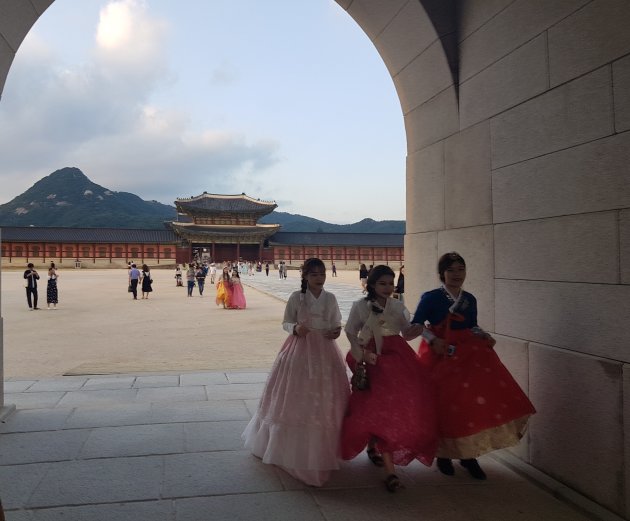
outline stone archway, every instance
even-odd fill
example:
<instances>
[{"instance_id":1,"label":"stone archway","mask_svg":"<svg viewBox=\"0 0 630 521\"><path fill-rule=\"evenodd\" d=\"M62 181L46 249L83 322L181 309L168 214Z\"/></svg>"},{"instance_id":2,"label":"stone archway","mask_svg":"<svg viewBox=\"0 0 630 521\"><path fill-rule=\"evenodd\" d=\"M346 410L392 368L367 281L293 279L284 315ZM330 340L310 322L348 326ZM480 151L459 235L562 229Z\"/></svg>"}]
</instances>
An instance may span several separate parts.
<instances>
[{"instance_id":1,"label":"stone archway","mask_svg":"<svg viewBox=\"0 0 630 521\"><path fill-rule=\"evenodd\" d=\"M405 239L409 302L415 301L421 292L436 285L435 266L439 253L457 249L471 267L467 287L481 302L480 325L497 334L499 352L540 410L532 422L528 442L515 451L519 457L619 515L630 517L630 396L630 334L623 327L623 317L630 316L630 124L630 4L625 0L602 0L461 2L450 0L336 0L370 37L392 76L400 100L407 136L407 235ZM22 39L52 0L6 1L0 8L0 90Z\"/></svg>"}]
</instances>

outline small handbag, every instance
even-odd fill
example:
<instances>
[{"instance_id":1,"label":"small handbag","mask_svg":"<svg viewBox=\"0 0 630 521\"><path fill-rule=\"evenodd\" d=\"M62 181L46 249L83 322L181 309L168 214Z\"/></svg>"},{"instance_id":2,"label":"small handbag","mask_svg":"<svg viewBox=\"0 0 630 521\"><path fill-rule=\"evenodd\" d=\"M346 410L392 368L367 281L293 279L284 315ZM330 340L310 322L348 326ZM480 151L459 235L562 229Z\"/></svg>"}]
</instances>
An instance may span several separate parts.
<instances>
[{"instance_id":1,"label":"small handbag","mask_svg":"<svg viewBox=\"0 0 630 521\"><path fill-rule=\"evenodd\" d=\"M365 390L369 389L369 381L367 371L367 367L364 361L357 363L355 368L351 380L352 387L358 390Z\"/></svg>"},{"instance_id":2,"label":"small handbag","mask_svg":"<svg viewBox=\"0 0 630 521\"><path fill-rule=\"evenodd\" d=\"M131 284L129 284L128 287L128 292L133 292L133 288Z\"/></svg>"}]
</instances>

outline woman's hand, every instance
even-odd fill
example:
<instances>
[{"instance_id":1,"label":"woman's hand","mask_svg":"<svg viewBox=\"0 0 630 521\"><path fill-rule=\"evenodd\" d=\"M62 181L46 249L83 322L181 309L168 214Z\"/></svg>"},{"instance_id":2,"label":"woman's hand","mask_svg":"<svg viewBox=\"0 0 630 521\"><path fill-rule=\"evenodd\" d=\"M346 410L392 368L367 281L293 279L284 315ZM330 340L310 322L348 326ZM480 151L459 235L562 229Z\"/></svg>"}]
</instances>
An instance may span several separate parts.
<instances>
[{"instance_id":1,"label":"woman's hand","mask_svg":"<svg viewBox=\"0 0 630 521\"><path fill-rule=\"evenodd\" d=\"M363 357L363 361L371 365L376 365L378 359L378 355L377 354L370 351L364 351Z\"/></svg>"},{"instance_id":2,"label":"woman's hand","mask_svg":"<svg viewBox=\"0 0 630 521\"><path fill-rule=\"evenodd\" d=\"M442 355L446 354L448 346L444 340L436 337L430 344L430 348L435 354Z\"/></svg>"},{"instance_id":3,"label":"woman's hand","mask_svg":"<svg viewBox=\"0 0 630 521\"><path fill-rule=\"evenodd\" d=\"M303 337L307 335L310 331L310 329L304 325L300 324L297 324L294 329L296 336L301 337Z\"/></svg>"},{"instance_id":4,"label":"woman's hand","mask_svg":"<svg viewBox=\"0 0 630 521\"><path fill-rule=\"evenodd\" d=\"M412 340L422 334L424 327L420 324L411 324L403 333L403 338L406 340Z\"/></svg>"},{"instance_id":5,"label":"woman's hand","mask_svg":"<svg viewBox=\"0 0 630 521\"><path fill-rule=\"evenodd\" d=\"M335 328L327 331L323 333L323 335L326 339L330 339L332 340L336 339L340 336L341 330L341 326L339 326Z\"/></svg>"}]
</instances>

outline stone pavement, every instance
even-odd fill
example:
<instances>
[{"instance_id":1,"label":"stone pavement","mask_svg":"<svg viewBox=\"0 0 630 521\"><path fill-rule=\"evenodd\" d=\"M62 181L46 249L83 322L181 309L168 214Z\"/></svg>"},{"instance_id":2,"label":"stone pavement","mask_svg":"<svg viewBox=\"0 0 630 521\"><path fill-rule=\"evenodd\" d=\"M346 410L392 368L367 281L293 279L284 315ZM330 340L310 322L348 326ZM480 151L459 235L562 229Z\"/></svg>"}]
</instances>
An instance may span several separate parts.
<instances>
[{"instance_id":1,"label":"stone pavement","mask_svg":"<svg viewBox=\"0 0 630 521\"><path fill-rule=\"evenodd\" d=\"M437 470L414 463L398 472L408 489L392 495L385 491L380 472L363 456L344 464L324 488L306 487L279 470L264 464L242 449L240 435L253 412L264 385L268 370L227 369L202 371L127 372L123 374L27 377L11 374L5 383L6 403L14 403L18 410L0 425L0 492L8 520L155 521L253 520L294 521L366 521L386 519L440 521L583 521L596 519L595 515L582 513L491 456L481 459L490 479L477 483L458 467L455 477L443 477ZM251 338L260 326L245 319L251 315L220 310L221 327L239 329L243 338ZM345 289L329 280L327 286L338 295L340 301L355 300L357 290L350 281ZM245 289L252 302L278 311L273 298L250 289ZM296 277L287 281L262 280L244 281L267 291L281 282L295 289ZM72 321L72 315L60 311L40 312L39 320ZM146 304L159 311L154 301L117 303L130 313ZM192 305L185 297L177 301L189 315ZM3 273L3 311L12 298L5 299L6 285ZM557 496L563 487L547 483ZM9 322L23 320L11 312ZM11 341L17 341L16 331L11 332ZM272 328L280 328L277 315ZM28 317L37 315L19 308ZM153 333L158 339L165 332L157 331ZM213 313L210 306L198 309ZM66 289L66 307L71 303ZM44 349L39 356L50 356ZM254 308L251 313L264 313Z\"/></svg>"}]
</instances>

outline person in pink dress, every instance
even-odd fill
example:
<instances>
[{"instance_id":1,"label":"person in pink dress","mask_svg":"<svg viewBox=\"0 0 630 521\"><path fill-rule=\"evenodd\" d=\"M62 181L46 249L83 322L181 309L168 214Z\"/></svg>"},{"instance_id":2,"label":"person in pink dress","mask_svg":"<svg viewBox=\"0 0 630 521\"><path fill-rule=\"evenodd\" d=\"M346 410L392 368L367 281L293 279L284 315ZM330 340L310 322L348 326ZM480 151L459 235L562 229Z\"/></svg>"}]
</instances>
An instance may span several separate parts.
<instances>
[{"instance_id":1,"label":"person in pink dress","mask_svg":"<svg viewBox=\"0 0 630 521\"><path fill-rule=\"evenodd\" d=\"M285 309L283 328L289 333L273 365L256 412L242 435L246 448L265 463L278 466L295 478L309 485L321 486L328 480L332 471L339 468L340 454L340 432L350 390L343 357L335 340L341 333L341 315L335 296L323 289L326 278L325 264L319 259L310 257L304 264L302 275L302 288L290 296Z\"/></svg>"},{"instance_id":2,"label":"person in pink dress","mask_svg":"<svg viewBox=\"0 0 630 521\"><path fill-rule=\"evenodd\" d=\"M354 373L359 363L366 363L369 388L361 390L353 387L342 431L342 459L353 459L368 446L367 454L372 463L385 469L385 487L391 493L403 487L395 472L395 465L407 465L416 459L427 466L431 466L438 446L436 391L429 374L412 347L407 342L423 333L423 325L410 323L411 316L402 302L393 298L395 273L387 265L379 265L370 270L366 283L366 297L354 302L345 329L352 348L345 359Z\"/></svg>"},{"instance_id":3,"label":"person in pink dress","mask_svg":"<svg viewBox=\"0 0 630 521\"><path fill-rule=\"evenodd\" d=\"M243 288L238 271L234 271L231 280L231 297L229 301L228 307L231 309L246 309L246 301Z\"/></svg>"}]
</instances>

